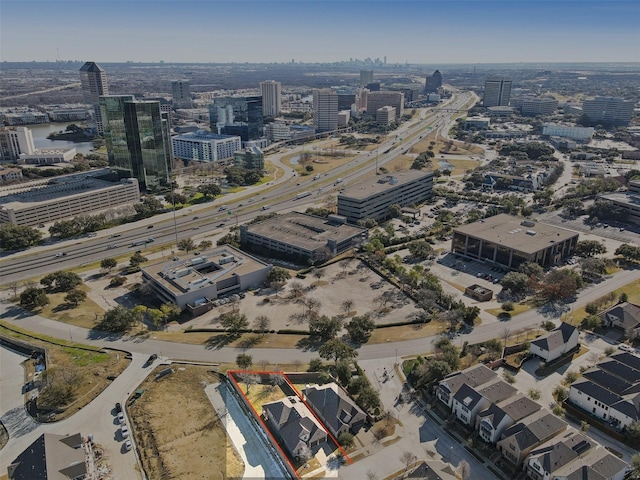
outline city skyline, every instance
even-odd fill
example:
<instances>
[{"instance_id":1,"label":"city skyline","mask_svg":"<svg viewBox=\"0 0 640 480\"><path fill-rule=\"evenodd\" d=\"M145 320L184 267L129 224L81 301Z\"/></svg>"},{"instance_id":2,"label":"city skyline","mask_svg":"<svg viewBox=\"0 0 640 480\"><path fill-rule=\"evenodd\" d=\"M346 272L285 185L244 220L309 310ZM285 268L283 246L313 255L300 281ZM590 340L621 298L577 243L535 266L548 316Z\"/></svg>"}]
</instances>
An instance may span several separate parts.
<instances>
[{"instance_id":1,"label":"city skyline","mask_svg":"<svg viewBox=\"0 0 640 480\"><path fill-rule=\"evenodd\" d=\"M627 1L528 1L518 2L496 1L471 2L462 0L449 2L414 1L286 1L266 2L246 1L230 2L189 0L181 3L148 0L83 2L71 0L49 2L4 0L2 6L0 41L2 61L39 61L74 60L104 62L198 62L209 63L332 62L358 58L387 58L388 64L575 62L640 62L637 46L640 42L640 3Z\"/></svg>"}]
</instances>

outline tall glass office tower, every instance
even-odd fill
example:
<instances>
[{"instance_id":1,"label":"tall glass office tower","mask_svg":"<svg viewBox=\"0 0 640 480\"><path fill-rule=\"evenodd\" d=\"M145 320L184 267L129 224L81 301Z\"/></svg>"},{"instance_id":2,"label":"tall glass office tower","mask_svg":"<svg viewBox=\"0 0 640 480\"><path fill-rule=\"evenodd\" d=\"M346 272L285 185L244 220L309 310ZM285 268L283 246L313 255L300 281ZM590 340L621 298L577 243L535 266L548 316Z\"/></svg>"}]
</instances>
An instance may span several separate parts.
<instances>
[{"instance_id":1,"label":"tall glass office tower","mask_svg":"<svg viewBox=\"0 0 640 480\"><path fill-rule=\"evenodd\" d=\"M251 97L223 97L215 98L212 106L210 106L210 128L213 133L240 136L244 142L261 138L264 136L264 127L262 97L256 96Z\"/></svg>"},{"instance_id":2,"label":"tall glass office tower","mask_svg":"<svg viewBox=\"0 0 640 480\"><path fill-rule=\"evenodd\" d=\"M110 168L122 178L135 177L143 190L155 189L168 184L172 166L168 117L160 111L160 103L156 101L136 101L132 95L123 96L104 96L100 98L101 112L104 120L105 136Z\"/></svg>"}]
</instances>

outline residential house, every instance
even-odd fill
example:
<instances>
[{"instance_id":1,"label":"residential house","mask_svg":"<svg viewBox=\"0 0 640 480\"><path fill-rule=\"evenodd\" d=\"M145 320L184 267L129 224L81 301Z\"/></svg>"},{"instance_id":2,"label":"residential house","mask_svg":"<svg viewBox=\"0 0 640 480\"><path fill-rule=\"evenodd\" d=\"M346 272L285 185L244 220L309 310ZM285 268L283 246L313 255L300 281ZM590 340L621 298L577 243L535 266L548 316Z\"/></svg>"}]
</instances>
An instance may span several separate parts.
<instances>
[{"instance_id":1,"label":"residential house","mask_svg":"<svg viewBox=\"0 0 640 480\"><path fill-rule=\"evenodd\" d=\"M562 321L560 326L554 330L542 336L531 342L530 347L530 353L540 358L546 362L550 362L569 352L578 346L579 338L579 332L577 328Z\"/></svg>"},{"instance_id":2,"label":"residential house","mask_svg":"<svg viewBox=\"0 0 640 480\"><path fill-rule=\"evenodd\" d=\"M547 410L541 410L536 413L526 418L522 421L505 430L502 435L502 439L496 443L496 447L508 464L512 466L514 470L518 470L531 451L562 432L568 427L567 423L562 420Z\"/></svg>"},{"instance_id":3,"label":"residential house","mask_svg":"<svg viewBox=\"0 0 640 480\"><path fill-rule=\"evenodd\" d=\"M450 408L453 406L453 398L462 385L466 384L471 387L477 387L497 378L497 374L483 364L479 364L468 368L464 370L449 374L442 380L441 380L436 388L436 394L439 400Z\"/></svg>"},{"instance_id":4,"label":"residential house","mask_svg":"<svg viewBox=\"0 0 640 480\"><path fill-rule=\"evenodd\" d=\"M270 429L279 442L293 458L308 458L313 455L313 449L327 440L327 433L312 413L298 397L291 396L263 405L263 415Z\"/></svg>"},{"instance_id":5,"label":"residential house","mask_svg":"<svg viewBox=\"0 0 640 480\"><path fill-rule=\"evenodd\" d=\"M333 436L337 439L341 433L346 432L356 434L360 428L364 425L367 419L367 415L355 403L336 383L330 383L320 386L316 385L307 387L303 391L306 402L312 409L328 429Z\"/></svg>"},{"instance_id":6,"label":"residential house","mask_svg":"<svg viewBox=\"0 0 640 480\"><path fill-rule=\"evenodd\" d=\"M540 405L529 398L519 394L500 402L492 404L485 410L479 413L476 420L476 427L480 436L485 442L494 443L499 440L504 430L512 425L516 422L533 414L541 409Z\"/></svg>"},{"instance_id":7,"label":"residential house","mask_svg":"<svg viewBox=\"0 0 640 480\"><path fill-rule=\"evenodd\" d=\"M568 399L572 404L609 423L612 427L623 430L634 422L640 420L640 358L627 352L622 352L611 356L599 363L595 367L584 372L583 377L571 385Z\"/></svg>"},{"instance_id":8,"label":"residential house","mask_svg":"<svg viewBox=\"0 0 640 480\"><path fill-rule=\"evenodd\" d=\"M585 435L570 427L565 433L548 441L537 448L530 453L526 461L526 472L529 477L534 480L548 480L555 479L555 474L566 465L578 458L584 455L597 444Z\"/></svg>"},{"instance_id":9,"label":"residential house","mask_svg":"<svg viewBox=\"0 0 640 480\"><path fill-rule=\"evenodd\" d=\"M454 396L452 410L456 417L464 424L470 426L474 426L476 421L476 416L481 412L487 408L493 403L499 402L515 395L517 391L514 387L500 380L474 388L464 383Z\"/></svg>"},{"instance_id":10,"label":"residential house","mask_svg":"<svg viewBox=\"0 0 640 480\"><path fill-rule=\"evenodd\" d=\"M640 306L638 305L627 302L622 302L606 310L599 314L600 317L604 326L611 328L616 328L625 332L632 331L640 331Z\"/></svg>"},{"instance_id":11,"label":"residential house","mask_svg":"<svg viewBox=\"0 0 640 480\"><path fill-rule=\"evenodd\" d=\"M394 480L408 479L423 480L458 480L454 470L450 464L439 461L428 460L430 461L423 461L414 467L410 467L408 471L401 474L394 478Z\"/></svg>"},{"instance_id":12,"label":"residential house","mask_svg":"<svg viewBox=\"0 0 640 480\"><path fill-rule=\"evenodd\" d=\"M7 468L7 474L8 480L31 480L35 479L50 480L83 480L87 477L86 455L82 445L82 437L80 433L69 435L61 435L49 433L45 433L40 436L19 455Z\"/></svg>"},{"instance_id":13,"label":"residential house","mask_svg":"<svg viewBox=\"0 0 640 480\"><path fill-rule=\"evenodd\" d=\"M628 470L629 466L627 463L610 453L604 448L599 445L590 450L584 455L565 465L554 473L553 480L623 480Z\"/></svg>"}]
</instances>

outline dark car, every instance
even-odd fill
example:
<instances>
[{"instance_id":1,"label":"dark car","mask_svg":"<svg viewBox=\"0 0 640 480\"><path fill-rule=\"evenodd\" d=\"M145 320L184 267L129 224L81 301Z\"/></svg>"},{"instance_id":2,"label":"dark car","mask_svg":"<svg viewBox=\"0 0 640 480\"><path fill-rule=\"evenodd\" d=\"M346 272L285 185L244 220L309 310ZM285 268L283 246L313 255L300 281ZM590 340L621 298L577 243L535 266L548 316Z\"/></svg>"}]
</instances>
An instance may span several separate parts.
<instances>
[{"instance_id":1,"label":"dark car","mask_svg":"<svg viewBox=\"0 0 640 480\"><path fill-rule=\"evenodd\" d=\"M118 413L122 412L122 408L120 403L116 403L115 406L116 413Z\"/></svg>"},{"instance_id":2,"label":"dark car","mask_svg":"<svg viewBox=\"0 0 640 480\"><path fill-rule=\"evenodd\" d=\"M154 228L154 225L148 225L147 228L148 229Z\"/></svg>"},{"instance_id":3,"label":"dark car","mask_svg":"<svg viewBox=\"0 0 640 480\"><path fill-rule=\"evenodd\" d=\"M152 354L147 360L145 365L150 365L157 359L157 355L156 354Z\"/></svg>"}]
</instances>

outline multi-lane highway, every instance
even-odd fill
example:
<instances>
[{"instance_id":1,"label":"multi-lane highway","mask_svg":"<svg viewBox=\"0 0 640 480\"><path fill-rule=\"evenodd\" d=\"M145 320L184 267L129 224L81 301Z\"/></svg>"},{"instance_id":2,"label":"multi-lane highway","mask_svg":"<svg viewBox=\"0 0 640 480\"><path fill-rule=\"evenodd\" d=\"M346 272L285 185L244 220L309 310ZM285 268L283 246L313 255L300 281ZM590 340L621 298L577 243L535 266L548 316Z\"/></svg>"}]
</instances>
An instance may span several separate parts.
<instances>
[{"instance_id":1,"label":"multi-lane highway","mask_svg":"<svg viewBox=\"0 0 640 480\"><path fill-rule=\"evenodd\" d=\"M278 211L320 202L364 175L372 173L421 141L422 137L434 129L440 130L449 124L455 111L472 106L475 95L465 92L453 95L451 99L440 107L421 110L418 118L407 122L381 143L376 151L361 154L346 164L315 180L311 177L298 177L293 170L278 163L283 156L306 148L299 147L274 155L272 161L285 170L285 175L274 181L259 187L251 187L246 191L223 197L203 207L177 211L174 219L173 213L164 214L112 230L99 232L98 236L80 238L53 243L50 248L38 248L5 257L0 263L0 279L4 284L60 270L98 261L104 258L120 255L144 248L144 244L133 244L153 238L147 245L175 245L176 240L202 233L218 233L232 224L244 223L265 212L262 207L269 205L269 211ZM302 199L296 199L296 193L308 191L313 194ZM227 210L219 210L224 203ZM334 182L339 178L343 179L341 183Z\"/></svg>"}]
</instances>

